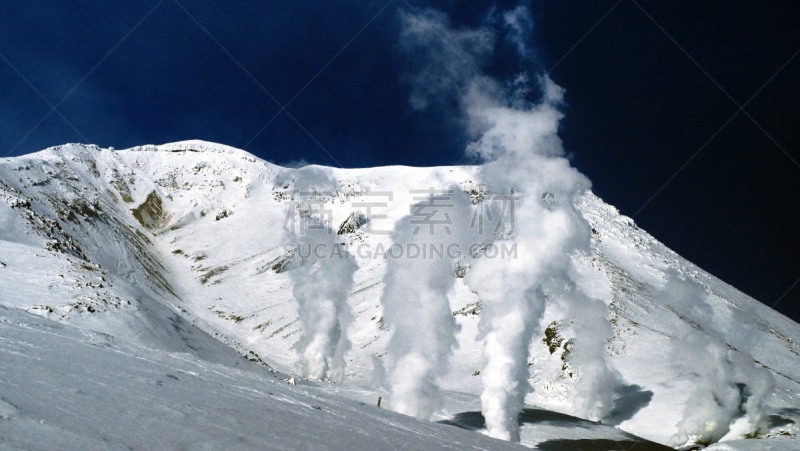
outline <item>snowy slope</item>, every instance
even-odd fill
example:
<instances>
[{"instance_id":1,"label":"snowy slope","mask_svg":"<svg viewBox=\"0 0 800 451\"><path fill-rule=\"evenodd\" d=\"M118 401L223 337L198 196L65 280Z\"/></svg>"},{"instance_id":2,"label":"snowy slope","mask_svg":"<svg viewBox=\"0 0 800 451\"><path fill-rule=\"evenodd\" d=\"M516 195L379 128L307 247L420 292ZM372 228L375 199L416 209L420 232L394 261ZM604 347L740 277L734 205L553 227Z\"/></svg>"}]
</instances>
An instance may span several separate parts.
<instances>
[{"instance_id":1,"label":"snowy slope","mask_svg":"<svg viewBox=\"0 0 800 451\"><path fill-rule=\"evenodd\" d=\"M287 261L286 215L294 201L311 200L325 209L330 228L337 230L357 213L373 207L370 227L351 227L340 236L359 264L349 302L354 316L347 333L353 345L348 355L345 385L338 388L346 396L381 392L381 366L390 332L383 326L380 299L386 262L375 250L391 244L389 236L375 232L390 230L423 190L457 187L472 194L480 194L475 167L338 169L321 167L287 170L230 147L197 141L116 151L70 144L26 156L0 160L0 300L4 306L20 308L93 333L109 334L127 346L143 346L169 353L182 352L229 367L246 364L221 343L276 371L294 373L299 326L291 279L281 265ZM676 357L694 345L689 338L696 330L718 337L731 349L745 352L774 375L768 433L742 444L777 442L799 448L797 423L800 419L800 326L676 255L592 193L581 196L578 207L593 228L592 255L577 256L587 274L595 274L606 296L615 338L606 347L612 363L625 381L615 392L616 402L610 424L635 435L669 444L701 378L690 362L676 362ZM570 415L576 377L569 365L570 318L555 308L548 308L541 329L541 339L532 343L531 380L535 389L526 402L549 411ZM461 329L453 367L443 385L451 392L440 421L463 419L464 412L478 411L480 352L476 329L481 305L459 278L449 302ZM691 307L667 302L661 293L669 273L697 282L706 292L714 314L699 317ZM543 424L523 426L523 444L543 443ZM745 424L741 418L725 439L738 439Z\"/></svg>"},{"instance_id":2,"label":"snowy slope","mask_svg":"<svg viewBox=\"0 0 800 451\"><path fill-rule=\"evenodd\" d=\"M0 373L3 383L0 393L0 442L3 448L36 449L324 449L428 448L447 449L512 449L521 447L456 428L422 421L337 396L318 388L292 386L255 367L238 369L197 359L187 354L166 352L138 346L105 334L92 333L14 309L0 307Z\"/></svg>"}]
</instances>

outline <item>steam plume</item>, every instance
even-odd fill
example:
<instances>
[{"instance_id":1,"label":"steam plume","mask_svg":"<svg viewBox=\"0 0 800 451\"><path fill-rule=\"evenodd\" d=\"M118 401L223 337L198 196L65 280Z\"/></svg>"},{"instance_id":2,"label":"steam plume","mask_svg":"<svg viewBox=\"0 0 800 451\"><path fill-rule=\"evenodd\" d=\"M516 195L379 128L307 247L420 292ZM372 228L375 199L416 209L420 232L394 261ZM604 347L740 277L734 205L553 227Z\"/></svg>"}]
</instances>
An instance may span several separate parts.
<instances>
[{"instance_id":1,"label":"steam plume","mask_svg":"<svg viewBox=\"0 0 800 451\"><path fill-rule=\"evenodd\" d=\"M457 346L456 335L459 329L453 316L447 295L454 285L454 262L463 246L461 228L469 222L470 202L460 190L454 189L441 194L432 194L429 199L411 207L412 211L419 210L419 215L410 215L399 220L395 226L393 236L394 245L403 250L404 258L388 258L384 280L385 286L381 300L384 310L384 320L393 332L388 348L388 379L393 410L427 419L441 406L439 379L447 374L453 350ZM426 215L438 213L440 218L426 217L442 223L425 223Z\"/></svg>"},{"instance_id":2,"label":"steam plume","mask_svg":"<svg viewBox=\"0 0 800 451\"><path fill-rule=\"evenodd\" d=\"M611 299L611 286L604 274L594 271L586 265L579 265L577 259L573 259L573 269L570 275L575 282L574 289L570 283L565 297L574 338L574 343L571 361L578 373L578 378L575 385L576 395L573 405L573 414L596 421L605 420L613 408L614 389L622 383L622 376L610 365L606 355L606 346L613 336L613 329L607 320L608 308L603 299Z\"/></svg>"},{"instance_id":3,"label":"steam plume","mask_svg":"<svg viewBox=\"0 0 800 451\"><path fill-rule=\"evenodd\" d=\"M412 107L423 108L455 98L460 106L460 115L471 138L466 154L485 163L480 168L480 180L492 194L516 196L513 221L494 238L496 243L516 243L518 251L514 259L497 260L477 259L466 275L466 282L479 296L484 305L480 325L484 346L482 408L489 434L495 437L519 440L517 418L529 390L529 345L538 328L548 298L557 303L581 302L590 306L585 294L567 294L567 286L576 286L570 272L572 253L589 247L590 228L573 204L575 196L589 188L589 180L569 165L557 134L563 91L544 74L533 81L523 72L507 83L501 83L483 74L479 68L488 60L497 41L497 32L487 27L475 29L454 29L440 12L426 11L418 15L405 15L401 46L414 56L415 75L412 79ZM531 58L526 41L532 24L527 8L521 6L503 15L501 21L486 20L504 25L506 42L513 44L523 61ZM597 367L587 372L587 380L610 381L604 346L585 346L585 361ZM607 400L586 398L585 412L596 412L595 404L606 404ZM487 216L496 217L503 215L500 205L486 205ZM591 320L606 321L605 313ZM539 101L531 101L538 91Z\"/></svg>"},{"instance_id":4,"label":"steam plume","mask_svg":"<svg viewBox=\"0 0 800 451\"><path fill-rule=\"evenodd\" d=\"M688 312L689 318L698 328L687 331L684 345L676 347L673 358L684 373L696 376L682 419L678 424L678 431L670 441L676 446L694 443L707 445L718 441L727 434L733 421L743 413L747 415L751 433L763 432L768 414L767 398L771 392L774 381L768 370L755 364L751 356L741 351L730 349L722 339L715 322L713 311L703 285L685 278L675 271L669 271L664 287L656 294L657 300L682 312Z\"/></svg>"},{"instance_id":5,"label":"steam plume","mask_svg":"<svg viewBox=\"0 0 800 451\"><path fill-rule=\"evenodd\" d=\"M304 376L321 380L341 381L344 377L345 361L344 357L350 346L347 334L347 327L351 319L351 312L347 302L347 297L351 290L357 265L354 259L339 241L337 236L326 222L325 195L333 190L334 182L322 171L312 167L280 174L276 180L276 185L293 185L295 198L294 211L290 211L291 219L299 222L287 231L291 236L295 259L289 272L294 283L293 294L298 304L298 316L302 330L296 349L299 356L298 366Z\"/></svg>"}]
</instances>

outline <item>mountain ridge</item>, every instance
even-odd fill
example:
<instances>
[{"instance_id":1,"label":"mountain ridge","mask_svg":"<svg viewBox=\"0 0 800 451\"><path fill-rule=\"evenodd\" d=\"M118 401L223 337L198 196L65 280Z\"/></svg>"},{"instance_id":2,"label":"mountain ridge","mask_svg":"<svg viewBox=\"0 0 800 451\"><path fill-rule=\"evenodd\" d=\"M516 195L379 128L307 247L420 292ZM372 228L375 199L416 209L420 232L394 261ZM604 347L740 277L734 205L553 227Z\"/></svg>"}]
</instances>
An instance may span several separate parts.
<instances>
[{"instance_id":1,"label":"mountain ridge","mask_svg":"<svg viewBox=\"0 0 800 451\"><path fill-rule=\"evenodd\" d=\"M460 187L468 193L478 189L476 167L409 168L396 166L355 169L325 168L286 169L229 146L193 140L116 151L85 145L56 146L31 155L0 159L0 240L5 267L0 268L4 304L93 330L124 337L167 350L201 353L180 343L190 324L272 369L291 374L295 362L294 347L299 328L288 275L274 269L286 256L286 208L304 188L330 212L329 225L335 230L376 193L391 192L382 220L376 218L369 226L390 231L394 220L407 213L417 189ZM799 326L790 319L756 301L675 254L589 191L578 199L578 208L592 227L592 254L578 257L588 274L603 274L610 280L608 310L615 334L606 349L625 382L618 395L617 427L663 444L670 441L676 430L663 422L679 423L692 376L686 368L676 369L670 362L686 337L696 330L717 337L736 354L740 350L771 371L776 380L773 415L778 417L761 436L797 435L800 378L797 374ZM380 386L378 373L389 332L383 326L379 302L384 261L357 256L359 266L348 302L355 315L348 333L353 346L348 356L346 379L350 384ZM569 359L570 319L566 313L550 308L542 324L542 341L531 343L534 392L525 401L568 414L575 381ZM480 300L461 282L451 295L451 309L461 327L453 368L443 386L452 392L474 394L479 389L480 347L476 341ZM702 286L713 313L699 316L691 307L664 300L661 290L671 271ZM355 229L340 236L349 249L391 244L388 236ZM50 285L14 292L27 274L39 271ZM736 416L726 440L744 436L745 416ZM162 332L179 326L185 321L185 331L175 334ZM306 186L297 186L304 177L313 181ZM656 367L665 375L647 374ZM669 376L679 376L670 388ZM35 257L47 263L30 264Z\"/></svg>"}]
</instances>

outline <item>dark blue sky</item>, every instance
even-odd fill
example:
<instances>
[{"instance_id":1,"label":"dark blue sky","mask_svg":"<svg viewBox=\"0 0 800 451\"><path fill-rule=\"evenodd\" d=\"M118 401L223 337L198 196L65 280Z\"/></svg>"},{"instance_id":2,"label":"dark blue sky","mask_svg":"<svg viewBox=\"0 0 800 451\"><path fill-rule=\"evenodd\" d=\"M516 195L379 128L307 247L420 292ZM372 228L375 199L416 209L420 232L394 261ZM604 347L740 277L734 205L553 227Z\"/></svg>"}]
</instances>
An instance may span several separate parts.
<instances>
[{"instance_id":1,"label":"dark blue sky","mask_svg":"<svg viewBox=\"0 0 800 451\"><path fill-rule=\"evenodd\" d=\"M195 138L231 144L278 163L301 161L348 167L400 164L424 166L453 164L461 160L466 137L446 109L415 113L408 105L409 87L402 81L411 61L398 50L399 11L410 9L405 1L220 2L185 0L125 2L32 0L0 3L0 106L0 155L18 155L65 142L89 142L117 148ZM561 136L576 165L593 180L595 192L677 252L736 287L770 305L797 320L800 314L800 85L800 33L800 3L781 1L676 2L635 0L607 1L535 0L528 3L534 14L535 61L519 63L503 47L487 70L502 76L521 70L550 71L551 78L568 91ZM510 8L513 2L413 1L413 7L433 6L449 13L457 26L477 26L490 6Z\"/></svg>"}]
</instances>

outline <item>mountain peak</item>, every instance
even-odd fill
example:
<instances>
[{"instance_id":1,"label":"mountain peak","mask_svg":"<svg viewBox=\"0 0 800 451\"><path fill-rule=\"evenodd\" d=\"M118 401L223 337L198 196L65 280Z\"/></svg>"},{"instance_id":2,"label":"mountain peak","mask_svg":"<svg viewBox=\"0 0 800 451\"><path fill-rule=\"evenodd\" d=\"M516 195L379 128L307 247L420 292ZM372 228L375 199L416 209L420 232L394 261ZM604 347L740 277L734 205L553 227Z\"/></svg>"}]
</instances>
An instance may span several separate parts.
<instances>
[{"instance_id":1,"label":"mountain peak","mask_svg":"<svg viewBox=\"0 0 800 451\"><path fill-rule=\"evenodd\" d=\"M345 321L349 344L342 393L347 393L347 384L377 384L368 396L378 397L392 329L385 325L382 298L389 265L405 259L418 266L436 255L432 242L395 247L393 225L412 214L415 221L430 221L429 212L450 221L450 212L439 202L414 210L423 188L448 190L457 185L467 194L481 193L476 167L335 169L318 166L302 174L283 174L280 168L233 147L195 139L117 151L84 144L68 144L27 156L0 160L0 322L10 306L139 345L229 364L213 337L272 370L291 374L299 359L298 343L305 332L295 288L307 278L341 286L337 277L312 274L290 264L303 253L284 230L302 233L304 215L320 214L332 237L312 250L329 259L350 258L358 264L345 300L351 316ZM525 399L529 406L559 413L571 437L586 437L584 428L576 428L563 417L587 415L576 407L591 395L613 395L605 423L657 442L682 445L713 421L713 441L757 434L759 447L790 435L791 444L773 449L797 448L800 381L796 375L800 326L685 260L589 191L575 199L577 209L591 228L590 250L570 255L585 294L598 300L589 313L545 303L541 324L529 346L528 382L534 389ZM480 410L482 336L479 331L485 304L463 279L472 264L491 256L485 249L441 270L454 284L442 311L463 331L456 336L458 345L442 381L448 411L471 418ZM613 375L585 391L581 377L582 356L598 348ZM524 444L546 443L529 407L520 434ZM486 196L453 226L476 227L473 214L499 201ZM487 224L493 227L508 219L530 228L530 216L505 216ZM588 318L608 319L609 328L579 327ZM412 304L402 309L397 311L416 314L424 308ZM495 283L488 276L479 288ZM361 214L370 221L352 223ZM297 376L298 386L309 383Z\"/></svg>"},{"instance_id":2,"label":"mountain peak","mask_svg":"<svg viewBox=\"0 0 800 451\"><path fill-rule=\"evenodd\" d=\"M202 140L198 140L187 140L163 144L155 146L156 150L172 152L181 152L185 151L192 152L219 153L230 154L246 154L250 155L250 153L244 150L222 144Z\"/></svg>"}]
</instances>

